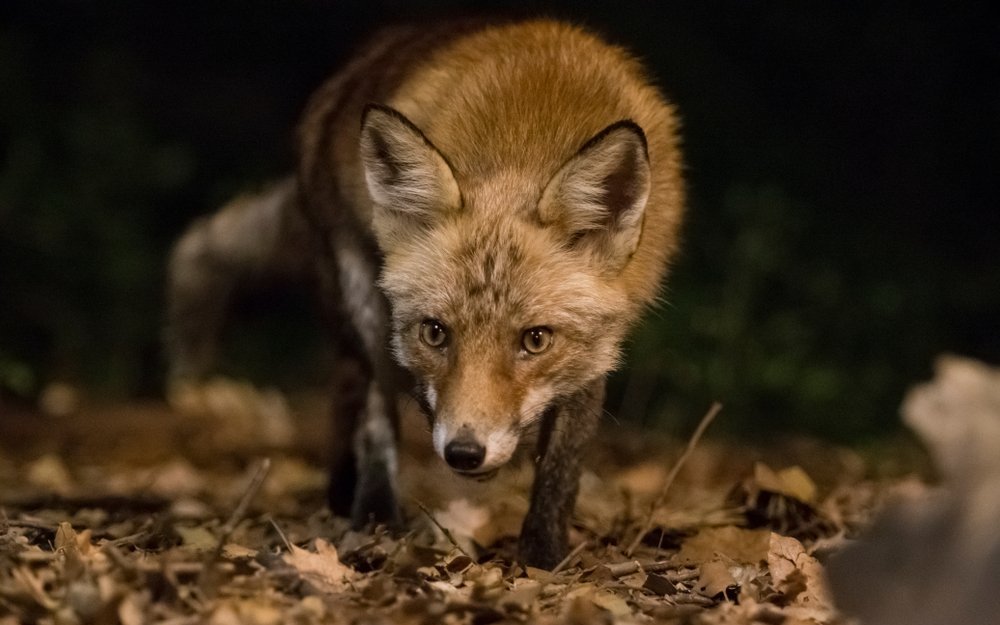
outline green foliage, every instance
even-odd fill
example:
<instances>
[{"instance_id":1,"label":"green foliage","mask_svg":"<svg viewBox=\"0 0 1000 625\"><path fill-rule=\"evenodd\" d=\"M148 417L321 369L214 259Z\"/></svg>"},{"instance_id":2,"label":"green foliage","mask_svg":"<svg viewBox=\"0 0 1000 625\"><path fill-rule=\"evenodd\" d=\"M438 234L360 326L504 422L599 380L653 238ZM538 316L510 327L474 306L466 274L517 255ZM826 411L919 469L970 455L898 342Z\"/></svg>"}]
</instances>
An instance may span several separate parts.
<instances>
[{"instance_id":1,"label":"green foliage","mask_svg":"<svg viewBox=\"0 0 1000 625\"><path fill-rule=\"evenodd\" d=\"M160 316L159 275L165 249L156 212L164 207L160 199L191 181L192 157L183 146L155 136L134 91L140 77L129 52L111 47L94 47L77 56L59 58L60 75L47 74L55 68L35 68L33 58L40 52L29 40L10 32L0 34L0 83L5 85L0 130L5 142L0 182L0 292L6 294L0 325L0 346L13 353L4 368L3 384L21 393L35 389L34 379L63 376L110 390L127 391L138 388L144 362L155 345Z\"/></svg>"},{"instance_id":2,"label":"green foliage","mask_svg":"<svg viewBox=\"0 0 1000 625\"><path fill-rule=\"evenodd\" d=\"M824 251L811 209L774 186L729 188L722 200L721 215L708 224L694 215L689 238L694 240L673 275L663 305L638 332L631 349L630 367L618 382L624 386L621 411L627 417L682 425L694 420L713 399L725 402L732 420L721 420L721 427L745 434L803 430L830 437L851 438L889 427L903 386L914 378L896 375L891 357L879 351L911 338L890 330L903 316L901 284L881 282L871 275L852 276L849 267Z\"/></svg>"}]
</instances>

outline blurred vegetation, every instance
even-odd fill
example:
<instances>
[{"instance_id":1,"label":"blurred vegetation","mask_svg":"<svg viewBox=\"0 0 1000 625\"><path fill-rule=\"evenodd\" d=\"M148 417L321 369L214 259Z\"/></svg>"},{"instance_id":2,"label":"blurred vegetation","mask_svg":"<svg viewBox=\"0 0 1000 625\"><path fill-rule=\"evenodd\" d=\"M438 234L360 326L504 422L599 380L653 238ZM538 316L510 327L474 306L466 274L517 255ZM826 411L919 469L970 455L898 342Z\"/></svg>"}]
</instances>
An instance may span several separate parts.
<instances>
[{"instance_id":1,"label":"blurred vegetation","mask_svg":"<svg viewBox=\"0 0 1000 625\"><path fill-rule=\"evenodd\" d=\"M687 429L712 398L727 403L725 425L735 432L803 431L850 441L895 428L896 408L907 385L928 375L934 355L947 350L1000 361L1000 267L996 253L1000 221L996 205L1000 40L988 4L960 3L936 8L908 3L707 2L629 3L527 2L524 10L566 17L598 29L641 55L682 113L691 198L686 244L660 306L632 339L629 367L613 379L610 409L623 418ZM275 3L226 1L198 5L113 2L10 2L0 13L0 395L29 399L51 380L70 380L101 394L129 396L159 394L163 372L159 346L164 262L170 244L193 217L206 213L237 191L283 173L292 167L291 130L307 96L373 27L390 20L503 9L501 2L372 2L356 6L312 0ZM322 339L309 298L286 289L249 299L229 333L225 370L259 380L322 382Z\"/></svg>"}]
</instances>

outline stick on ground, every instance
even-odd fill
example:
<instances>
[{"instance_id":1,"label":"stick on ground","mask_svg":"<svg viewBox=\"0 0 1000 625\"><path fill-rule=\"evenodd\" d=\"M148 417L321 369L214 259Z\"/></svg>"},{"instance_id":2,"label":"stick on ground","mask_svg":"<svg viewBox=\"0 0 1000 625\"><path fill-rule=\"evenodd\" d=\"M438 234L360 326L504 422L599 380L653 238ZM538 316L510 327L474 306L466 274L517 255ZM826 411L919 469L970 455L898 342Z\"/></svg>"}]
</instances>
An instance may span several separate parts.
<instances>
[{"instance_id":1,"label":"stick on ground","mask_svg":"<svg viewBox=\"0 0 1000 625\"><path fill-rule=\"evenodd\" d=\"M682 454L675 463L667 477L661 492L650 508L649 513L645 522L624 554L629 558L651 528L655 511L663 505L669 490L677 475L698 443L707 428L721 410L723 405L718 402L714 402L702 419L689 441L687 446Z\"/></svg>"}]
</instances>

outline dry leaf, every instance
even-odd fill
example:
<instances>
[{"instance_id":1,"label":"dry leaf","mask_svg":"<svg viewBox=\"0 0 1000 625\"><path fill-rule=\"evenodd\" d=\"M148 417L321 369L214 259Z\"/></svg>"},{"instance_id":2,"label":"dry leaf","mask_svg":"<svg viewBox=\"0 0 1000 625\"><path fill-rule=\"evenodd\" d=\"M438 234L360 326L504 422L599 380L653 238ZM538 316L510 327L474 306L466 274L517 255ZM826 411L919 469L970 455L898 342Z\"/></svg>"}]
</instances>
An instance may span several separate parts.
<instances>
[{"instance_id":1,"label":"dry leaf","mask_svg":"<svg viewBox=\"0 0 1000 625\"><path fill-rule=\"evenodd\" d=\"M762 462L756 462L754 468L753 480L759 489L777 493L793 498L806 503L814 503L817 495L817 488L815 484L805 471L799 466L788 467L776 472Z\"/></svg>"},{"instance_id":2,"label":"dry leaf","mask_svg":"<svg viewBox=\"0 0 1000 625\"><path fill-rule=\"evenodd\" d=\"M620 489L625 490L640 498L645 497L653 498L660 493L666 478L667 471L662 462L647 461L626 468L616 475L615 484Z\"/></svg>"},{"instance_id":3,"label":"dry leaf","mask_svg":"<svg viewBox=\"0 0 1000 625\"><path fill-rule=\"evenodd\" d=\"M784 594L795 607L813 609L815 617L830 618L833 614L833 602L825 581L822 567L817 560L806 552L802 544L794 538L782 536L772 533L770 539L770 550L768 556L768 566L775 589Z\"/></svg>"},{"instance_id":4,"label":"dry leaf","mask_svg":"<svg viewBox=\"0 0 1000 625\"><path fill-rule=\"evenodd\" d=\"M677 587L666 577L658 574L647 574L643 582L642 587L660 596L677 594Z\"/></svg>"},{"instance_id":5,"label":"dry leaf","mask_svg":"<svg viewBox=\"0 0 1000 625\"><path fill-rule=\"evenodd\" d=\"M308 464L301 459L297 458L278 457L273 460L266 480L263 485L263 492L271 497L293 495L297 493L315 491L326 487L328 476L327 471Z\"/></svg>"},{"instance_id":6,"label":"dry leaf","mask_svg":"<svg viewBox=\"0 0 1000 625\"><path fill-rule=\"evenodd\" d=\"M513 581L511 590L505 596L502 603L509 604L516 604L524 608L528 608L539 596L543 589L543 584L535 580L524 578L518 578Z\"/></svg>"},{"instance_id":7,"label":"dry leaf","mask_svg":"<svg viewBox=\"0 0 1000 625\"><path fill-rule=\"evenodd\" d=\"M228 543L224 545L222 552L223 557L228 559L253 558L257 556L258 551L235 543Z\"/></svg>"},{"instance_id":8,"label":"dry leaf","mask_svg":"<svg viewBox=\"0 0 1000 625\"><path fill-rule=\"evenodd\" d=\"M781 469L778 473L778 477L783 487L782 493L807 503L815 503L818 489L815 484L806 472L798 465Z\"/></svg>"},{"instance_id":9,"label":"dry leaf","mask_svg":"<svg viewBox=\"0 0 1000 625\"><path fill-rule=\"evenodd\" d=\"M194 526L188 526L176 525L173 530L182 538L182 547L197 552L210 551L216 549L218 540L213 533L202 525Z\"/></svg>"},{"instance_id":10,"label":"dry leaf","mask_svg":"<svg viewBox=\"0 0 1000 625\"><path fill-rule=\"evenodd\" d=\"M622 617L630 615L632 611L627 601L620 596L608 590L601 589L595 592L590 599L596 605L608 611L616 617Z\"/></svg>"},{"instance_id":11,"label":"dry leaf","mask_svg":"<svg viewBox=\"0 0 1000 625\"><path fill-rule=\"evenodd\" d=\"M586 596L581 596L581 593L576 593L565 602L564 622L568 625L609 625L614 622L613 616L600 608Z\"/></svg>"},{"instance_id":12,"label":"dry leaf","mask_svg":"<svg viewBox=\"0 0 1000 625\"><path fill-rule=\"evenodd\" d=\"M355 571L340 562L336 548L324 540L317 537L315 541L316 553L292 545L290 553L283 557L284 561L297 570L300 576L320 592L331 593L341 591L346 587L346 583L355 576Z\"/></svg>"},{"instance_id":13,"label":"dry leaf","mask_svg":"<svg viewBox=\"0 0 1000 625\"><path fill-rule=\"evenodd\" d=\"M144 607L148 602L148 598L142 593L131 592L119 603L117 612L119 621L122 625L142 625L147 622L143 611Z\"/></svg>"},{"instance_id":14,"label":"dry leaf","mask_svg":"<svg viewBox=\"0 0 1000 625\"><path fill-rule=\"evenodd\" d=\"M700 568L700 574L697 586L700 592L709 597L713 597L719 594L725 594L726 589L737 585L733 576L730 572L727 564L720 560L714 560L702 564Z\"/></svg>"},{"instance_id":15,"label":"dry leaf","mask_svg":"<svg viewBox=\"0 0 1000 625\"><path fill-rule=\"evenodd\" d=\"M718 528L706 528L684 541L677 557L680 562L698 564L718 559L721 555L736 563L754 564L766 560L769 550L770 531L764 530L750 530L729 526Z\"/></svg>"}]
</instances>

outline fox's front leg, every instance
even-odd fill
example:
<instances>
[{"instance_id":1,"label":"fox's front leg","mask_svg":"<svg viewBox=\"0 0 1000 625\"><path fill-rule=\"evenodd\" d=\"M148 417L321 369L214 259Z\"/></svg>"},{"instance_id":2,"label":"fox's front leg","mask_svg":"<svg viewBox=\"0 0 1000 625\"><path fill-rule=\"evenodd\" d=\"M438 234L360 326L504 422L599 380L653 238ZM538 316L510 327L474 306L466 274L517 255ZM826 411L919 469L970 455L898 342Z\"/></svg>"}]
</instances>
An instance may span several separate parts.
<instances>
[{"instance_id":1,"label":"fox's front leg","mask_svg":"<svg viewBox=\"0 0 1000 625\"><path fill-rule=\"evenodd\" d=\"M540 459L537 463L530 506L522 527L519 544L519 556L525 564L551 570L565 555L567 550L568 526L575 504L578 491L582 456L586 445L595 432L603 405L605 382L602 377L583 390L559 403L546 415L539 441Z\"/></svg>"}]
</instances>

